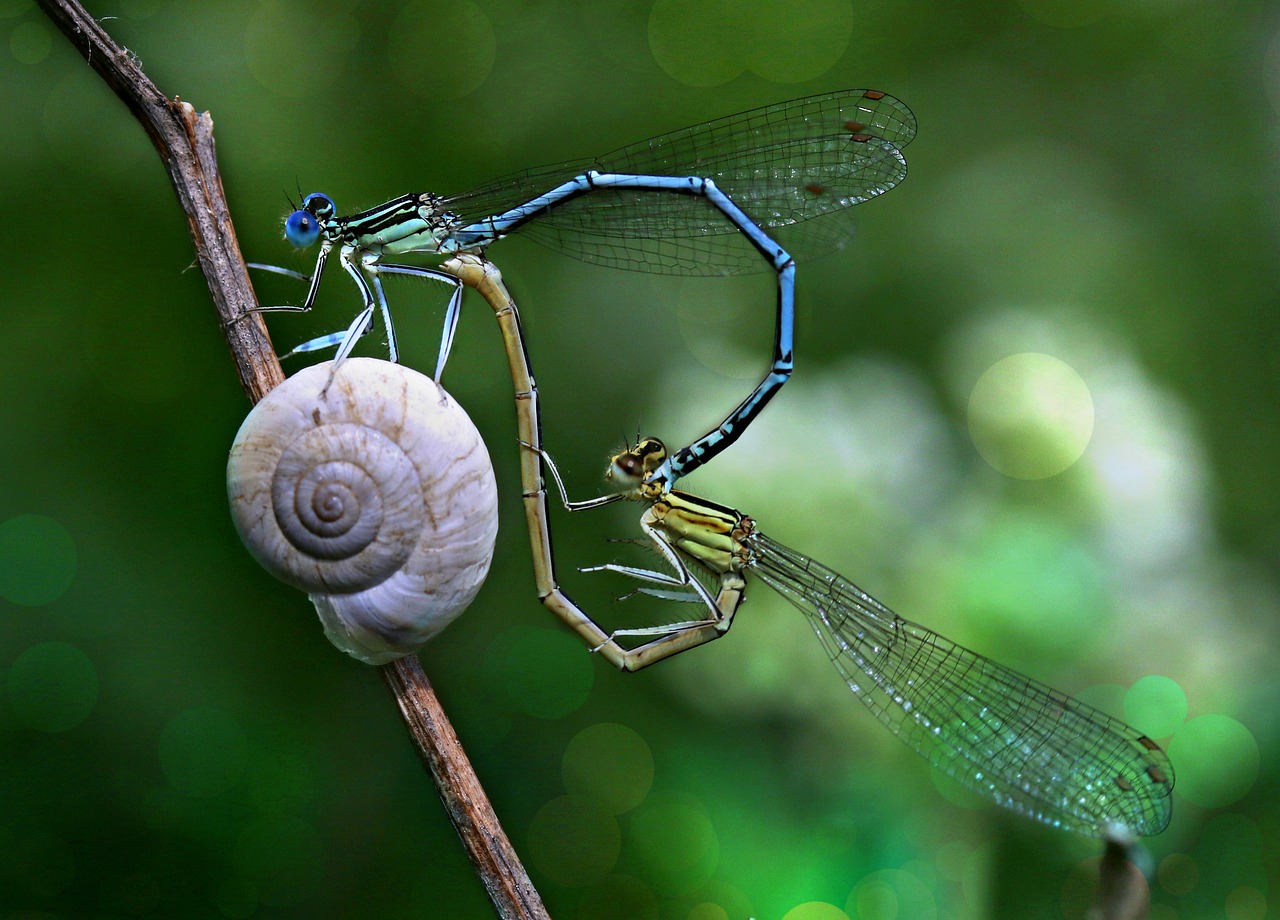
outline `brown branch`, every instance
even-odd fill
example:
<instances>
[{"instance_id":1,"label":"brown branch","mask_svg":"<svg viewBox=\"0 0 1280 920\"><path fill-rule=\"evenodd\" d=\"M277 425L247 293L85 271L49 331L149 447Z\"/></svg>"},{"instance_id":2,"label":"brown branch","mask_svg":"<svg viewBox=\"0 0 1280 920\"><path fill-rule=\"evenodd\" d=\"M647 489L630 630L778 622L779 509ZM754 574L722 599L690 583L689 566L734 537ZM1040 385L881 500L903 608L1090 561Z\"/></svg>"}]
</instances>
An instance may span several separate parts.
<instances>
[{"instance_id":1,"label":"brown branch","mask_svg":"<svg viewBox=\"0 0 1280 920\"><path fill-rule=\"evenodd\" d=\"M205 277L244 390L254 403L285 379L260 314L245 312L257 303L239 248L218 169L211 117L180 100L167 98L147 77L132 54L115 43L107 32L74 0L36 0L39 4L141 123L163 160L188 223L200 267ZM417 658L412 656L379 669L396 699L402 718L499 916L506 920L547 918L545 909L507 838Z\"/></svg>"}]
</instances>

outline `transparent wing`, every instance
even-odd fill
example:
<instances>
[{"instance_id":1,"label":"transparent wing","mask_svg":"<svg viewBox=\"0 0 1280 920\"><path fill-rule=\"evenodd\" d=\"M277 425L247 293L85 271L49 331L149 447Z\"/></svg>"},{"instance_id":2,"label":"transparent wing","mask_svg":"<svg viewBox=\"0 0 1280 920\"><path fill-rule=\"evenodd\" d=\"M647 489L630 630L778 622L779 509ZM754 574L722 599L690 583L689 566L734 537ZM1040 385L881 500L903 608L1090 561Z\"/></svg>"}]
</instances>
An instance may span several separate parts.
<instances>
[{"instance_id":1,"label":"transparent wing","mask_svg":"<svg viewBox=\"0 0 1280 920\"><path fill-rule=\"evenodd\" d=\"M525 170L446 201L464 225L509 210L592 168L605 173L711 177L754 221L771 231L824 215L843 215L822 230L793 232L782 244L810 257L841 247L853 231L847 209L892 189L907 175L902 149L915 135L915 121L909 109L894 97L867 90L850 90L793 100L723 118L621 148L598 158ZM614 189L599 191L565 202L520 230L531 238L583 260L617 267L683 274L716 274L763 270L767 265L717 209L695 196Z\"/></svg>"},{"instance_id":2,"label":"transparent wing","mask_svg":"<svg viewBox=\"0 0 1280 920\"><path fill-rule=\"evenodd\" d=\"M899 617L837 573L757 533L748 540L755 555L751 570L806 614L835 665L853 691L888 728L945 774L1001 805L1048 824L1095 837L1118 829L1146 837L1161 832L1170 820L1174 773L1166 755L1152 740L1131 727L1071 697L957 645L929 630Z\"/></svg>"}]
</instances>

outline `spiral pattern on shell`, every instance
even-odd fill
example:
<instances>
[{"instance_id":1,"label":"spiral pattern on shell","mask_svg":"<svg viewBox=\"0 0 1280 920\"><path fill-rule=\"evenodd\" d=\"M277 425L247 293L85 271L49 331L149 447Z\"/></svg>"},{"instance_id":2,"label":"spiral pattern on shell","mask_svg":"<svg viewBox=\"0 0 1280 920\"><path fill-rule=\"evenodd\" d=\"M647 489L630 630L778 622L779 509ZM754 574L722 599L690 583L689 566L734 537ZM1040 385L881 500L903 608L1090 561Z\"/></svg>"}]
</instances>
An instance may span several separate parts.
<instances>
[{"instance_id":1,"label":"spiral pattern on shell","mask_svg":"<svg viewBox=\"0 0 1280 920\"><path fill-rule=\"evenodd\" d=\"M275 576L310 593L333 644L360 659L376 665L416 650L468 606L488 570L497 530L496 487L487 451L469 418L432 380L410 369L371 358L344 360L330 382L330 363L304 369L274 390L250 413L235 440L228 465L228 489L237 530L252 554Z\"/></svg>"}]
</instances>

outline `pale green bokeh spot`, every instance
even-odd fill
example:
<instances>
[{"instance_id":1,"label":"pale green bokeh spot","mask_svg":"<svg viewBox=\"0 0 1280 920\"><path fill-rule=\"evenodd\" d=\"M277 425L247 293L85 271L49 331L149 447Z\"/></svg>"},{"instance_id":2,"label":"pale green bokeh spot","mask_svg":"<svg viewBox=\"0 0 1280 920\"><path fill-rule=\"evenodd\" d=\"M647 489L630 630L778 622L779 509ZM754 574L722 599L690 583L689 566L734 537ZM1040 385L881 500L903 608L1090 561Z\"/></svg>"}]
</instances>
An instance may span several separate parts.
<instances>
[{"instance_id":1,"label":"pale green bokeh spot","mask_svg":"<svg viewBox=\"0 0 1280 920\"><path fill-rule=\"evenodd\" d=\"M598 883L611 871L621 850L621 831L615 818L592 799L568 794L552 800L540 808L531 822L527 837L529 854L533 862L553 883L570 887L584 887Z\"/></svg>"},{"instance_id":2,"label":"pale green bokeh spot","mask_svg":"<svg viewBox=\"0 0 1280 920\"><path fill-rule=\"evenodd\" d=\"M74 540L64 527L54 519L38 514L22 514L0 523L0 596L13 603L24 606L38 606L54 602L70 587L76 573L77 555Z\"/></svg>"},{"instance_id":3,"label":"pale green bokeh spot","mask_svg":"<svg viewBox=\"0 0 1280 920\"><path fill-rule=\"evenodd\" d=\"M1159 675L1150 675L1135 682L1126 695L1124 701L1124 715L1127 722L1154 738L1162 738L1173 734L1186 719L1188 711L1188 702L1185 692L1175 680Z\"/></svg>"},{"instance_id":4,"label":"pale green bokeh spot","mask_svg":"<svg viewBox=\"0 0 1280 920\"><path fill-rule=\"evenodd\" d=\"M407 88L424 98L456 101L482 86L492 69L496 58L496 38L490 17L472 0L456 0L448 4L418 0L403 7L390 29L387 58L397 78Z\"/></svg>"},{"instance_id":5,"label":"pale green bokeh spot","mask_svg":"<svg viewBox=\"0 0 1280 920\"><path fill-rule=\"evenodd\" d=\"M1157 880L1162 889L1172 895L1181 896L1190 893L1199 883L1200 874L1197 862L1187 854L1173 853L1161 860L1157 868Z\"/></svg>"},{"instance_id":6,"label":"pale green bokeh spot","mask_svg":"<svg viewBox=\"0 0 1280 920\"><path fill-rule=\"evenodd\" d=\"M885 869L873 872L864 877L853 890L846 905L846 911L852 920L936 920L937 908L929 885L913 873L900 869Z\"/></svg>"},{"instance_id":7,"label":"pale green bokeh spot","mask_svg":"<svg viewBox=\"0 0 1280 920\"><path fill-rule=\"evenodd\" d=\"M48 28L42 21L28 21L15 26L10 36L10 50L15 59L24 64L35 64L44 60L48 55L52 47L52 40Z\"/></svg>"},{"instance_id":8,"label":"pale green bokeh spot","mask_svg":"<svg viewBox=\"0 0 1280 920\"><path fill-rule=\"evenodd\" d=\"M628 842L633 851L653 874L670 883L675 882L681 885L695 884L710 877L719 856L718 834L698 800L682 796L667 795L648 798L630 817Z\"/></svg>"},{"instance_id":9,"label":"pale green bokeh spot","mask_svg":"<svg viewBox=\"0 0 1280 920\"><path fill-rule=\"evenodd\" d=\"M811 901L797 905L786 912L783 916L783 920L850 920L849 915L839 908L826 902Z\"/></svg>"},{"instance_id":10,"label":"pale green bokeh spot","mask_svg":"<svg viewBox=\"0 0 1280 920\"><path fill-rule=\"evenodd\" d=\"M500 633L492 642L485 656L484 665L491 686L502 692L513 709L538 718L559 719L578 709L588 699L594 679L593 658L584 649L580 641L567 631L537 628L513 628Z\"/></svg>"},{"instance_id":11,"label":"pale green bokeh spot","mask_svg":"<svg viewBox=\"0 0 1280 920\"><path fill-rule=\"evenodd\" d=\"M819 77L837 63L848 47L853 30L853 8L848 0L768 0L745 6L735 0L657 0L649 14L649 47L658 65L672 78L692 86L721 86L749 69L765 80L792 84Z\"/></svg>"},{"instance_id":12,"label":"pale green bokeh spot","mask_svg":"<svg viewBox=\"0 0 1280 920\"><path fill-rule=\"evenodd\" d=\"M1250 886L1241 886L1232 890L1227 896L1224 907L1225 920L1266 920L1268 908L1266 896L1259 890Z\"/></svg>"},{"instance_id":13,"label":"pale green bokeh spot","mask_svg":"<svg viewBox=\"0 0 1280 920\"><path fill-rule=\"evenodd\" d=\"M693 907L688 914L687 920L730 920L730 916L727 910L720 905L710 902L704 902Z\"/></svg>"},{"instance_id":14,"label":"pale green bokeh spot","mask_svg":"<svg viewBox=\"0 0 1280 920\"><path fill-rule=\"evenodd\" d=\"M853 7L849 0L776 0L771 5L773 16L764 29L757 32L754 52L749 66L760 78L780 83L797 83L820 77L836 64L847 50L852 34L854 19Z\"/></svg>"},{"instance_id":15,"label":"pale green bokeh spot","mask_svg":"<svg viewBox=\"0 0 1280 920\"><path fill-rule=\"evenodd\" d=\"M590 797L612 814L621 814L635 808L649 792L654 778L654 762L651 748L640 735L628 727L614 723L601 723L582 730L570 742L563 757L562 772L565 788L570 794Z\"/></svg>"},{"instance_id":16,"label":"pale green bokeh spot","mask_svg":"<svg viewBox=\"0 0 1280 920\"><path fill-rule=\"evenodd\" d=\"M99 695L99 682L96 667L86 654L77 647L62 642L50 641L31 646L17 657L8 671L7 689L11 710L25 724L40 731L61 732L76 727L92 712Z\"/></svg>"},{"instance_id":17,"label":"pale green bokeh spot","mask_svg":"<svg viewBox=\"0 0 1280 920\"><path fill-rule=\"evenodd\" d=\"M1176 791L1195 805L1206 808L1219 808L1233 803L1248 793L1256 780L1260 762L1259 748L1251 732L1239 722L1227 716L1211 714L1191 719L1175 732L1168 746L1168 753L1176 771Z\"/></svg>"},{"instance_id":18,"label":"pale green bokeh spot","mask_svg":"<svg viewBox=\"0 0 1280 920\"><path fill-rule=\"evenodd\" d=\"M882 869L866 876L851 892L845 910L852 920L936 920L938 908L933 899L933 892L920 876L903 869Z\"/></svg>"},{"instance_id":19,"label":"pale green bokeh spot","mask_svg":"<svg viewBox=\"0 0 1280 920\"><path fill-rule=\"evenodd\" d=\"M318 96L343 74L346 58L359 37L359 25L353 17L333 14L317 15L314 6L304 0L270 0L260 5L247 24L245 35L245 58L248 69L265 89L282 97L299 99Z\"/></svg>"},{"instance_id":20,"label":"pale green bokeh spot","mask_svg":"<svg viewBox=\"0 0 1280 920\"><path fill-rule=\"evenodd\" d=\"M1087 448L1094 428L1094 405L1086 383L1068 364L1049 355L1023 352L1005 358L992 365L977 381L969 399L968 418L971 437L978 452L995 470L1016 479L1035 480L1057 475L1075 463Z\"/></svg>"},{"instance_id":21,"label":"pale green bokeh spot","mask_svg":"<svg viewBox=\"0 0 1280 920\"><path fill-rule=\"evenodd\" d=\"M223 710L210 706L188 709L172 718L163 731L159 745L159 757L162 770L170 785L176 790L190 796L201 797L215 795L232 789L242 781L248 760L248 742L238 722Z\"/></svg>"}]
</instances>

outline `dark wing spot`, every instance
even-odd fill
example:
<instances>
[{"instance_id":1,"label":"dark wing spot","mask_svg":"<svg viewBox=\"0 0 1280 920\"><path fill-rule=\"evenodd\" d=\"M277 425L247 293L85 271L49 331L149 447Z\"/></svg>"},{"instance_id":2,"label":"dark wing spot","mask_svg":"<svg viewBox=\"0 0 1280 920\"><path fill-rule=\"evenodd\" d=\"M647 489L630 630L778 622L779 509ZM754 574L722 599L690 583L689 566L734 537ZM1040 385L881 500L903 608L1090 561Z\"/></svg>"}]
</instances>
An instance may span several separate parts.
<instances>
[{"instance_id":1,"label":"dark wing spot","mask_svg":"<svg viewBox=\"0 0 1280 920\"><path fill-rule=\"evenodd\" d=\"M844 123L844 128L851 133L856 134L863 131L866 127L866 124L853 120L849 120Z\"/></svg>"},{"instance_id":2,"label":"dark wing spot","mask_svg":"<svg viewBox=\"0 0 1280 920\"><path fill-rule=\"evenodd\" d=\"M864 93L864 98L871 100L878 100L883 98L886 94L880 91L869 90Z\"/></svg>"}]
</instances>

